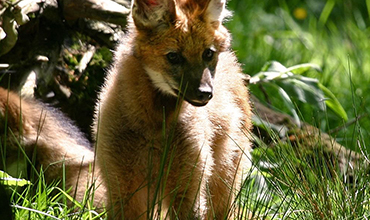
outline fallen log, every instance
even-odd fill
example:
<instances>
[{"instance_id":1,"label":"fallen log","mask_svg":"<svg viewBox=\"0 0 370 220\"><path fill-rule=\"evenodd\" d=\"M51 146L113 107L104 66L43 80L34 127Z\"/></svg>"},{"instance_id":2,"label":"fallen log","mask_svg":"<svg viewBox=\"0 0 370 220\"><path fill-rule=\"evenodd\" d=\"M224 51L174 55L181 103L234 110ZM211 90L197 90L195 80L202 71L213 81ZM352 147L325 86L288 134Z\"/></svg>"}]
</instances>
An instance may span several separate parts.
<instances>
[{"instance_id":1,"label":"fallen log","mask_svg":"<svg viewBox=\"0 0 370 220\"><path fill-rule=\"evenodd\" d=\"M314 158L321 157L328 162L333 169L339 168L342 174L344 174L353 177L355 169L368 163L361 154L350 150L338 143L333 137L317 128L305 122L297 123L294 118L286 114L272 110L261 103L256 97L252 96L254 111L254 121L257 125L254 130L254 134L260 139L264 141L268 146L274 148L277 142L284 142L292 145L295 149L296 156L301 157L310 157ZM265 126L269 131L263 130ZM276 131L271 135L271 130ZM275 141L278 136L279 140Z\"/></svg>"}]
</instances>

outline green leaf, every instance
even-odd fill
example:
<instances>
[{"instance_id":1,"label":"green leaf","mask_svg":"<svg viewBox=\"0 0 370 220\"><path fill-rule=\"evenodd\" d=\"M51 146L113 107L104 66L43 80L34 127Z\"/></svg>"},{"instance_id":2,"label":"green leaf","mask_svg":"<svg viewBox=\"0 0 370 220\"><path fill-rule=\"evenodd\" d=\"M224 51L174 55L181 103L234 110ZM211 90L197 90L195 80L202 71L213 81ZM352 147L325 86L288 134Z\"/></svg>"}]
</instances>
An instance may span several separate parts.
<instances>
[{"instance_id":1,"label":"green leaf","mask_svg":"<svg viewBox=\"0 0 370 220\"><path fill-rule=\"evenodd\" d=\"M0 170L0 181L3 185L12 186L20 186L31 185L31 182L27 180L23 179L20 179L12 177L8 174L3 171Z\"/></svg>"},{"instance_id":2,"label":"green leaf","mask_svg":"<svg viewBox=\"0 0 370 220\"><path fill-rule=\"evenodd\" d=\"M290 67L286 70L289 72L293 72L292 73L301 75L309 70L313 69L319 72L323 71L319 68L321 67L316 64L308 63L304 63L306 64L301 64Z\"/></svg>"},{"instance_id":3,"label":"green leaf","mask_svg":"<svg viewBox=\"0 0 370 220\"><path fill-rule=\"evenodd\" d=\"M328 107L334 111L338 116L345 120L348 120L348 116L339 102L330 90L325 87L316 79L302 76L301 74L311 69L318 71L321 71L320 67L315 64L308 63L296 65L288 68L276 61L270 61L265 64L260 73L257 74L250 79L250 83L253 84L263 83L275 87L278 91L285 104L298 122L299 122L298 117L293 104L292 100L300 101L311 105L323 111Z\"/></svg>"},{"instance_id":4,"label":"green leaf","mask_svg":"<svg viewBox=\"0 0 370 220\"><path fill-rule=\"evenodd\" d=\"M300 80L292 78L287 78L289 79L280 80L275 83L285 90L290 97L294 99L314 106L322 110L325 110L325 106L324 102L325 98L323 93L319 87L317 85L317 81L316 84L310 81L310 84Z\"/></svg>"},{"instance_id":5,"label":"green leaf","mask_svg":"<svg viewBox=\"0 0 370 220\"><path fill-rule=\"evenodd\" d=\"M280 63L276 61L270 61L268 62L263 66L261 71L264 72L278 72L283 73L287 71L288 70L285 66Z\"/></svg>"},{"instance_id":6,"label":"green leaf","mask_svg":"<svg viewBox=\"0 0 370 220\"><path fill-rule=\"evenodd\" d=\"M256 84L264 81L266 82L271 81L277 78L279 78L286 72L287 68L278 62L276 61L269 61L262 67L261 72L258 73L251 77L250 82L252 84Z\"/></svg>"},{"instance_id":7,"label":"green leaf","mask_svg":"<svg viewBox=\"0 0 370 220\"><path fill-rule=\"evenodd\" d=\"M318 83L319 88L323 91L324 95L328 98L325 100L326 105L332 110L340 117L344 120L347 121L348 119L348 117L344 109L333 93L328 89L320 83Z\"/></svg>"},{"instance_id":8,"label":"green leaf","mask_svg":"<svg viewBox=\"0 0 370 220\"><path fill-rule=\"evenodd\" d=\"M322 26L324 26L326 23L336 3L335 0L328 0L325 5L320 16L319 20L319 24Z\"/></svg>"},{"instance_id":9,"label":"green leaf","mask_svg":"<svg viewBox=\"0 0 370 220\"><path fill-rule=\"evenodd\" d=\"M318 65L309 63L301 64L297 65L287 68L278 62L276 61L269 61L271 62L267 62L259 73L255 75L250 79L250 83L252 84L256 84L261 82L265 82L282 79L287 78L294 77L294 74L299 75L300 75L306 72L311 69L313 69L317 71L321 71L321 69ZM305 77L309 80L310 78Z\"/></svg>"},{"instance_id":10,"label":"green leaf","mask_svg":"<svg viewBox=\"0 0 370 220\"><path fill-rule=\"evenodd\" d=\"M300 126L300 120L297 113L295 109L295 106L289 96L283 88L279 87L278 90L279 93L284 102L284 103L288 108L290 112L291 112L294 119L296 123Z\"/></svg>"}]
</instances>

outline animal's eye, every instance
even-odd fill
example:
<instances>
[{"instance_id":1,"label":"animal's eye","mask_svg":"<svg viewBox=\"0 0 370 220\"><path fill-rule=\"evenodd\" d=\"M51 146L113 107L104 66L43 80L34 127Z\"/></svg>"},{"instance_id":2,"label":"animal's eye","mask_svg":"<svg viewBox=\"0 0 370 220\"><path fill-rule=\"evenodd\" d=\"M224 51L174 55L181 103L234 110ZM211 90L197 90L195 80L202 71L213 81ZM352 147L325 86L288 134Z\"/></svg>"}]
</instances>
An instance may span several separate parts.
<instances>
[{"instance_id":1,"label":"animal's eye","mask_svg":"<svg viewBox=\"0 0 370 220\"><path fill-rule=\"evenodd\" d=\"M169 62L173 64L179 64L183 62L183 58L182 57L179 53L173 52L169 52L166 56Z\"/></svg>"},{"instance_id":2,"label":"animal's eye","mask_svg":"<svg viewBox=\"0 0 370 220\"><path fill-rule=\"evenodd\" d=\"M209 48L204 51L202 56L204 61L211 61L214 55L215 51Z\"/></svg>"}]
</instances>

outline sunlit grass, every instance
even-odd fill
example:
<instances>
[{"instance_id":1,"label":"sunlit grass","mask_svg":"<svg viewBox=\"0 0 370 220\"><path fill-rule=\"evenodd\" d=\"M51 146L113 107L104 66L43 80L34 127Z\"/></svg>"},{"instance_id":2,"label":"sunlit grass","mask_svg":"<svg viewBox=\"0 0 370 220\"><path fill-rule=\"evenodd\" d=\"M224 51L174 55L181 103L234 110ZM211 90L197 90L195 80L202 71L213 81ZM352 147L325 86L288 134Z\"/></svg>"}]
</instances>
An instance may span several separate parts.
<instances>
[{"instance_id":1,"label":"sunlit grass","mask_svg":"<svg viewBox=\"0 0 370 220\"><path fill-rule=\"evenodd\" d=\"M245 181L236 203L241 207L235 219L365 219L370 217L370 200L369 196L370 182L367 157L370 142L369 138L370 122L367 117L370 99L367 95L370 91L370 40L369 17L364 14L363 9L343 10L345 1L328 1L321 4L318 0L316 6L294 0L289 4L285 1L265 1L257 2L232 0L229 4L229 8L234 11L234 16L227 24L233 35L233 46L239 59L244 65L245 72L252 75L259 72L267 60L276 60L286 66L291 66L302 63L315 63L321 67L322 73L308 72L308 76L315 77L335 94L345 109L351 120L359 116L364 116L361 121L357 121L332 135L342 144L361 153L365 158L358 162L359 168L350 163L345 174L323 156L324 150L319 147L311 155L301 149L305 146L293 146L273 139L276 148L270 148L260 143L259 148L253 152L253 167L245 171ZM10 192L15 219L104 219L104 215L96 213L87 200L81 205L68 196L66 191L58 187L56 183L47 184L41 171L31 184L21 187L11 187ZM297 102L298 111L305 121L316 125L324 131L328 132L346 123L329 111L321 111ZM293 14L298 7L302 10L306 10L307 15L299 18ZM258 87L252 87L250 92L263 99ZM273 105L278 108L284 109L277 98L272 97Z\"/></svg>"},{"instance_id":2,"label":"sunlit grass","mask_svg":"<svg viewBox=\"0 0 370 220\"><path fill-rule=\"evenodd\" d=\"M365 157L348 168L344 172L337 167L335 163L325 157L325 149L318 144L317 148L312 151L307 151L304 146L294 146L288 142L283 142L273 137L274 148L269 147L261 143L259 147L253 151L253 166L245 171L245 180L235 202L240 209L234 219L366 219L370 214L370 200L369 195L370 181L368 166L357 166L368 164ZM36 180L21 187L10 187L12 206L16 219L105 219L104 214L99 214L89 205L89 201L78 203L68 196L68 192L60 188L57 183L45 183L42 170Z\"/></svg>"},{"instance_id":3,"label":"sunlit grass","mask_svg":"<svg viewBox=\"0 0 370 220\"><path fill-rule=\"evenodd\" d=\"M318 78L322 84L334 93L346 111L350 119L354 119L358 116L363 116L359 127L363 134L363 141L370 147L370 121L368 117L370 97L366 95L370 92L369 84L370 80L370 42L369 15L367 9L369 5L364 1L355 2L346 0L334 1L262 1L258 2L246 1L230 1L228 5L234 13L233 18L226 24L233 36L233 47L240 61L243 65L245 73L252 75L259 72L266 61L275 60L286 66L291 66L302 63L311 63L319 65L323 69L321 73L308 71L307 76ZM327 132L341 126L345 123L332 112L322 112L297 102L299 110L306 121L318 125L322 130ZM355 126L346 126L341 130L333 134L341 144L353 150L357 150L355 134ZM307 16L302 20L294 17L294 13L297 8L307 11ZM273 101L272 106L283 110L281 101L276 99L271 95ZM260 88L252 88L250 92L263 100ZM357 105L357 116L353 110L353 104ZM352 96L351 86L353 86L354 96Z\"/></svg>"},{"instance_id":4,"label":"sunlit grass","mask_svg":"<svg viewBox=\"0 0 370 220\"><path fill-rule=\"evenodd\" d=\"M93 206L92 203L89 190L86 191L86 199L81 202L76 201L69 195L70 191L59 187L64 185L57 182L47 183L45 180L44 173L42 169L32 181L28 181L18 178L12 178L6 174L6 178L2 175L0 179L0 183L5 187L11 201L10 206L12 208L14 219L84 219L88 220L97 219L103 219L105 215L104 211L98 213Z\"/></svg>"}]
</instances>

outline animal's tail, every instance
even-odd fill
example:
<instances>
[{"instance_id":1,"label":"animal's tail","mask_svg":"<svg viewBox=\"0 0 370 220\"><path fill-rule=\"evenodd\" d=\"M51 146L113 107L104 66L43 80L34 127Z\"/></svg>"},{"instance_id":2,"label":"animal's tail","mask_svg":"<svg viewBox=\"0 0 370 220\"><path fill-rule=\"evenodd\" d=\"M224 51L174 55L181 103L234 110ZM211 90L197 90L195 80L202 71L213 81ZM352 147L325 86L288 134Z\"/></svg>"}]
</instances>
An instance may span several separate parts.
<instances>
[{"instance_id":1,"label":"animal's tail","mask_svg":"<svg viewBox=\"0 0 370 220\"><path fill-rule=\"evenodd\" d=\"M89 199L89 195L93 196L94 206L101 206L105 192L105 188L102 184L99 177L100 173L94 162L95 155L90 143L72 122L55 109L49 107L32 99L21 98L16 94L0 88L0 122L1 160L0 169L18 176L22 173L26 177L35 176L37 179L41 169L47 182L59 180L66 190L69 190L71 196L80 202L84 200ZM25 169L20 169L20 154L25 160L27 165ZM65 180L64 184L61 180Z\"/></svg>"}]
</instances>

